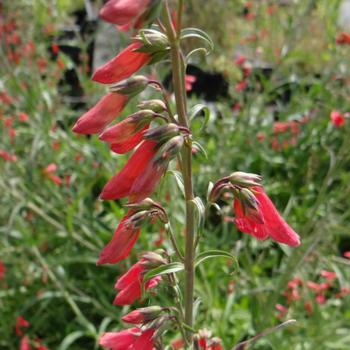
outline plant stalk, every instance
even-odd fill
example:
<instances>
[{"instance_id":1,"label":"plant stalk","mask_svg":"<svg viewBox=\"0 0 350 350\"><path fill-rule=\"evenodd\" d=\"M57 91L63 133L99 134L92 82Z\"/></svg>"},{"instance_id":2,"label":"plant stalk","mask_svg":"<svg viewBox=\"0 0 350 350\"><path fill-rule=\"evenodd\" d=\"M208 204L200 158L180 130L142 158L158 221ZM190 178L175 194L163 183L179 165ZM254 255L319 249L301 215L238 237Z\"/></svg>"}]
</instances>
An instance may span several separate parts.
<instances>
[{"instance_id":1,"label":"plant stalk","mask_svg":"<svg viewBox=\"0 0 350 350\"><path fill-rule=\"evenodd\" d=\"M181 153L182 163L181 169L183 177L185 191L186 211L186 234L185 259L184 263L185 267L185 290L184 295L185 323L190 329L193 328L193 312L194 290L194 260L195 248L194 243L195 229L194 206L193 201L194 197L192 179L192 142L188 137ZM184 68L179 36L181 32L181 23L177 23L178 27L176 30L172 23L168 3L165 1L164 14L164 22L170 44L172 71L174 89L176 105L178 116L179 124L188 128L188 122L186 102L186 94L184 76ZM186 343L192 344L192 332L187 329L185 331ZM183 10L182 1L180 1L179 11L177 19L181 19Z\"/></svg>"}]
</instances>

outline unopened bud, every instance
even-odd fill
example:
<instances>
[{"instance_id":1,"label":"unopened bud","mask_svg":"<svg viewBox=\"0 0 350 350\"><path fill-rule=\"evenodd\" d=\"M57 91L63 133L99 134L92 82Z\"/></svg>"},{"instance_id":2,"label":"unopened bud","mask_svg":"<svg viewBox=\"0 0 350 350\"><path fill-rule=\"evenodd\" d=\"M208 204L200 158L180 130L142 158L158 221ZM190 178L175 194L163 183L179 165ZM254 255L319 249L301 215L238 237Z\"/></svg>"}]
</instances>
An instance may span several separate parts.
<instances>
[{"instance_id":1,"label":"unopened bud","mask_svg":"<svg viewBox=\"0 0 350 350\"><path fill-rule=\"evenodd\" d=\"M250 173L240 172L233 172L228 178L231 183L238 186L244 187L261 186L262 177L259 175Z\"/></svg>"},{"instance_id":2,"label":"unopened bud","mask_svg":"<svg viewBox=\"0 0 350 350\"><path fill-rule=\"evenodd\" d=\"M154 30L143 30L137 37L136 35L136 39L142 42L143 44L140 48L135 51L150 53L157 53L161 51L167 50L169 47L169 43L168 39L166 35L158 31Z\"/></svg>"},{"instance_id":3,"label":"unopened bud","mask_svg":"<svg viewBox=\"0 0 350 350\"><path fill-rule=\"evenodd\" d=\"M158 141L163 141L173 136L174 136L178 135L180 130L179 126L173 123L169 123L169 124L164 125L147 130L144 134L143 133L145 139L150 139Z\"/></svg>"},{"instance_id":4,"label":"unopened bud","mask_svg":"<svg viewBox=\"0 0 350 350\"><path fill-rule=\"evenodd\" d=\"M162 265L165 265L167 262L161 255L154 252L148 252L144 254L143 253L142 257L144 260L144 262L142 262L142 265L148 269L152 269Z\"/></svg>"},{"instance_id":5,"label":"unopened bud","mask_svg":"<svg viewBox=\"0 0 350 350\"><path fill-rule=\"evenodd\" d=\"M133 311L126 315L122 317L122 320L127 323L134 324L142 324L147 323L156 319L161 313L161 312L165 309L159 306L151 306L149 307L141 308Z\"/></svg>"},{"instance_id":6,"label":"unopened bud","mask_svg":"<svg viewBox=\"0 0 350 350\"><path fill-rule=\"evenodd\" d=\"M156 339L158 338L165 332L172 328L172 323L168 322L172 319L169 318L169 316L161 316L163 317L159 317L156 319L151 323L149 328L157 329L152 338L152 339Z\"/></svg>"},{"instance_id":7,"label":"unopened bud","mask_svg":"<svg viewBox=\"0 0 350 350\"><path fill-rule=\"evenodd\" d=\"M182 136L175 136L169 140L160 148L155 156L155 162L161 162L168 161L175 157L178 154L182 147L184 143L184 137Z\"/></svg>"},{"instance_id":8,"label":"unopened bud","mask_svg":"<svg viewBox=\"0 0 350 350\"><path fill-rule=\"evenodd\" d=\"M135 229L140 228L146 219L147 220L149 217L149 212L148 210L144 210L136 213L129 217L129 218L126 223L126 225Z\"/></svg>"},{"instance_id":9,"label":"unopened bud","mask_svg":"<svg viewBox=\"0 0 350 350\"><path fill-rule=\"evenodd\" d=\"M156 113L160 113L165 111L166 110L166 106L164 102L162 100L158 99L152 99L154 100L142 101L138 106L138 108L142 109L151 110Z\"/></svg>"},{"instance_id":10,"label":"unopened bud","mask_svg":"<svg viewBox=\"0 0 350 350\"><path fill-rule=\"evenodd\" d=\"M261 223L264 223L264 220L260 210L260 204L256 197L254 195L250 190L246 188L243 188L235 192L235 195L239 198L237 198L240 202L242 206L243 211L245 215L254 217L254 219Z\"/></svg>"},{"instance_id":11,"label":"unopened bud","mask_svg":"<svg viewBox=\"0 0 350 350\"><path fill-rule=\"evenodd\" d=\"M148 214L158 217L160 221L164 223L168 223L168 217L165 210L161 204L154 201L150 198L146 198L140 202L134 203L130 203L126 204L126 207L136 211L142 211L146 210L150 213Z\"/></svg>"},{"instance_id":12,"label":"unopened bud","mask_svg":"<svg viewBox=\"0 0 350 350\"><path fill-rule=\"evenodd\" d=\"M110 85L109 88L110 92L117 93L125 95L136 95L143 91L147 86L149 82L149 79L144 76L138 75L137 75L122 81L115 84Z\"/></svg>"},{"instance_id":13,"label":"unopened bud","mask_svg":"<svg viewBox=\"0 0 350 350\"><path fill-rule=\"evenodd\" d=\"M137 211L148 210L154 207L155 206L157 206L156 202L154 201L150 198L148 198L136 203L130 203L126 204L126 207L133 209Z\"/></svg>"}]
</instances>

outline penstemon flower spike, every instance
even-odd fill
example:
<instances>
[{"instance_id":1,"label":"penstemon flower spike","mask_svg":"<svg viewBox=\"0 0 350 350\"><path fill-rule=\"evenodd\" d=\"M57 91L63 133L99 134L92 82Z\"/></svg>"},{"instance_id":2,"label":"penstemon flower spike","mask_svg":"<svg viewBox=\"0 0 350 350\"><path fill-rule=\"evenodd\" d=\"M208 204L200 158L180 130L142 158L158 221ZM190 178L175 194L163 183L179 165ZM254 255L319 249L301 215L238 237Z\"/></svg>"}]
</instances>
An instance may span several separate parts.
<instances>
[{"instance_id":1,"label":"penstemon flower spike","mask_svg":"<svg viewBox=\"0 0 350 350\"><path fill-rule=\"evenodd\" d=\"M187 112L186 87L186 65L181 45L183 38L201 39L212 46L210 38L203 32L195 29L182 36L183 0L178 0L176 21L167 0L109 0L101 10L100 15L103 20L117 25L120 30L131 28L139 29L129 45L115 57L96 70L92 79L102 84L108 84L109 92L90 110L80 117L73 128L74 132L84 134L98 134L101 141L107 142L113 152L121 154L134 151L123 168L105 185L100 196L102 200L128 199L127 212L121 220L110 241L102 250L97 264L114 264L128 257L146 223L154 224L157 219L168 233L173 252L162 250L143 253L138 261L116 281L115 287L117 294L113 303L117 305L130 305L146 296L146 292L155 290L159 284L168 286L170 300L174 300L174 305L150 306L137 309L122 317L122 321L135 326L118 332L107 332L100 337L100 346L114 350L147 350L164 349L164 336L169 329L178 331L182 338L174 341L176 348L218 350L223 349L221 340L205 329L199 330L194 321L194 294L196 251L200 237L196 209L200 213L205 211L205 207L199 197L195 196L192 172L192 155L193 137ZM214 204L228 192L233 197L234 221L238 229L261 240L268 238L294 247L300 245L300 238L281 216L265 192L259 175L241 172L234 172L218 180L212 187L207 202ZM182 247L177 233L172 230L171 217L162 204L150 198L171 163L175 158L182 175L185 206L185 243ZM174 114L169 94L160 82L140 75L133 75L146 65L153 64L165 58L170 58L176 109ZM161 93L161 98L143 101L138 104L139 110L112 126L108 127L120 114L130 99L138 95L149 85ZM149 24L155 21L158 25L148 29L140 29L143 24ZM216 251L217 255L231 257L230 253ZM183 282L176 276L183 272Z\"/></svg>"}]
</instances>

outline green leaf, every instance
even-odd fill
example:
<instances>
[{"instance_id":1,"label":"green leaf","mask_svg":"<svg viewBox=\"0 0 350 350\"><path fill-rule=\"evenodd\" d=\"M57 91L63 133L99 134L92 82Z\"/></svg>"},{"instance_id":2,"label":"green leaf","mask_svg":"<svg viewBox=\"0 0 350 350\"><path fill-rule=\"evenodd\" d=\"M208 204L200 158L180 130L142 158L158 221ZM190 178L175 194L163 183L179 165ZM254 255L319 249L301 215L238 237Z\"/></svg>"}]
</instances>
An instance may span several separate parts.
<instances>
[{"instance_id":1,"label":"green leaf","mask_svg":"<svg viewBox=\"0 0 350 350\"><path fill-rule=\"evenodd\" d=\"M195 141L193 141L192 144L194 146L203 154L206 159L208 159L208 155L205 149L199 142Z\"/></svg>"},{"instance_id":2,"label":"green leaf","mask_svg":"<svg viewBox=\"0 0 350 350\"><path fill-rule=\"evenodd\" d=\"M65 350L70 349L72 344L78 339L84 336L85 335L84 332L80 331L76 331L67 335L63 340L60 345L58 349L61 350Z\"/></svg>"},{"instance_id":3,"label":"green leaf","mask_svg":"<svg viewBox=\"0 0 350 350\"><path fill-rule=\"evenodd\" d=\"M205 48L199 47L201 48L197 48L191 51L187 54L185 59L186 65L190 62L190 58L194 55L198 53L201 53L205 55L205 56L209 54L208 50Z\"/></svg>"},{"instance_id":4,"label":"green leaf","mask_svg":"<svg viewBox=\"0 0 350 350\"><path fill-rule=\"evenodd\" d=\"M196 117L201 117L200 112L203 112L204 114L204 120L202 125L200 129L200 132L203 132L207 125L210 119L210 111L208 107L208 106L201 104L197 104L192 108L191 113L189 119L191 123Z\"/></svg>"},{"instance_id":5,"label":"green leaf","mask_svg":"<svg viewBox=\"0 0 350 350\"><path fill-rule=\"evenodd\" d=\"M212 40L209 35L205 32L197 28L186 28L181 31L181 39L194 38L198 38L205 42L207 45L209 49L209 52L214 50L214 44Z\"/></svg>"},{"instance_id":6,"label":"green leaf","mask_svg":"<svg viewBox=\"0 0 350 350\"><path fill-rule=\"evenodd\" d=\"M198 228L200 228L202 227L204 223L205 213L205 207L200 197L196 197L190 202L192 202L197 210L198 224Z\"/></svg>"},{"instance_id":7,"label":"green leaf","mask_svg":"<svg viewBox=\"0 0 350 350\"><path fill-rule=\"evenodd\" d=\"M179 188L183 195L184 197L185 195L184 183L183 178L181 172L173 170L169 170L166 172L174 177Z\"/></svg>"},{"instance_id":8,"label":"green leaf","mask_svg":"<svg viewBox=\"0 0 350 350\"><path fill-rule=\"evenodd\" d=\"M181 263L177 262L173 262L166 265L163 265L148 271L145 275L144 278L143 283L145 283L151 279L157 276L159 276L167 274L174 273L184 270L184 265Z\"/></svg>"},{"instance_id":9,"label":"green leaf","mask_svg":"<svg viewBox=\"0 0 350 350\"><path fill-rule=\"evenodd\" d=\"M235 269L238 270L239 268L238 262L235 256L227 252L219 250L208 250L210 251L203 252L198 255L195 259L195 267L196 267L208 259L222 257L227 258L233 261L235 265Z\"/></svg>"}]
</instances>

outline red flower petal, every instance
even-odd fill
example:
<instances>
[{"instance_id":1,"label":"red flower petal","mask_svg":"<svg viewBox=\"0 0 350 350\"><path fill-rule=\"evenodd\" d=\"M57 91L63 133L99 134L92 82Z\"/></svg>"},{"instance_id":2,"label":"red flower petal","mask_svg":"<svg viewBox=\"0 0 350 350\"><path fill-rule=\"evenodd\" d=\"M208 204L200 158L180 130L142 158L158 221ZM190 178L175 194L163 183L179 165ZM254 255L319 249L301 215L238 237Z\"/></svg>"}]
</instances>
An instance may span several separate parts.
<instances>
[{"instance_id":1,"label":"red flower petal","mask_svg":"<svg viewBox=\"0 0 350 350\"><path fill-rule=\"evenodd\" d=\"M258 239L265 239L269 236L276 241L282 243L292 246L297 246L301 243L299 237L297 234L284 220L278 212L272 202L261 187L253 187L252 189L259 204L259 209L264 219L264 223L257 222L252 216L246 216L243 211L239 202L235 199L234 205L236 212L236 217L235 222L239 230L252 235Z\"/></svg>"},{"instance_id":2,"label":"red flower petal","mask_svg":"<svg viewBox=\"0 0 350 350\"><path fill-rule=\"evenodd\" d=\"M99 344L103 347L105 347L114 350L124 350L129 348L129 346L133 344L136 339L139 330L137 327L125 330L118 332L112 332L104 333L101 337L99 341Z\"/></svg>"},{"instance_id":3,"label":"red flower petal","mask_svg":"<svg viewBox=\"0 0 350 350\"><path fill-rule=\"evenodd\" d=\"M100 16L104 21L115 24L120 25L126 25L142 14L150 3L150 0L110 0L103 6L100 12Z\"/></svg>"},{"instance_id":4,"label":"red flower petal","mask_svg":"<svg viewBox=\"0 0 350 350\"><path fill-rule=\"evenodd\" d=\"M131 228L126 225L127 221L129 217L130 213L126 214L119 224L112 238L108 244L104 247L97 262L97 265L106 264L113 264L119 261L125 259L129 255L131 250L139 236L140 229Z\"/></svg>"},{"instance_id":5,"label":"red flower petal","mask_svg":"<svg viewBox=\"0 0 350 350\"><path fill-rule=\"evenodd\" d=\"M146 140L139 146L129 159L122 170L111 179L105 186L102 192L100 197L107 200L123 198L128 196L135 180L138 176L144 172L148 164L156 152L156 148L157 142L153 141Z\"/></svg>"},{"instance_id":6,"label":"red flower petal","mask_svg":"<svg viewBox=\"0 0 350 350\"><path fill-rule=\"evenodd\" d=\"M127 96L114 93L109 93L99 100L97 104L77 120L77 121L73 128L74 132L82 134L95 134L100 132L120 114L127 102L128 98Z\"/></svg>"},{"instance_id":7,"label":"red flower petal","mask_svg":"<svg viewBox=\"0 0 350 350\"><path fill-rule=\"evenodd\" d=\"M150 59L150 55L146 53L139 52L133 51L137 49L142 45L138 42L134 42L119 53L116 57L109 61L105 64L97 69L93 75L92 80L100 83L107 84L115 83L125 79L129 77L140 69L140 68L148 63Z\"/></svg>"}]
</instances>

